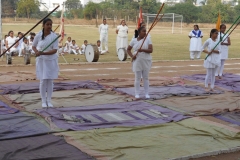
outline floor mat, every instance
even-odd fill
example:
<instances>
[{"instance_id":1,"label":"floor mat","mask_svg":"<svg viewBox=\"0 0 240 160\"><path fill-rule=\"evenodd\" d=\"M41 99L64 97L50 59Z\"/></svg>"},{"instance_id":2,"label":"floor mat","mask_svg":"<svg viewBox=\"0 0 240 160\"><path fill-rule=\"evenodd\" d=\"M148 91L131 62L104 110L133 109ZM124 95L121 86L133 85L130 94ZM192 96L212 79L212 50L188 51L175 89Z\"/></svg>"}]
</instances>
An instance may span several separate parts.
<instances>
[{"instance_id":1,"label":"floor mat","mask_svg":"<svg viewBox=\"0 0 240 160\"><path fill-rule=\"evenodd\" d=\"M228 91L240 92L240 76L238 75L233 74L229 73L227 73L221 78L223 79L220 79L216 78L216 80L215 85L225 89L230 90ZM184 79L200 82L204 83L206 74L196 74L194 75L190 75L182 76L183 80Z\"/></svg>"},{"instance_id":2,"label":"floor mat","mask_svg":"<svg viewBox=\"0 0 240 160\"><path fill-rule=\"evenodd\" d=\"M14 114L0 115L0 140L16 138L31 136L36 135L47 134L50 132L50 128L45 124L35 117L21 112L19 112Z\"/></svg>"},{"instance_id":3,"label":"floor mat","mask_svg":"<svg viewBox=\"0 0 240 160\"><path fill-rule=\"evenodd\" d=\"M216 90L212 92L206 92L203 87L197 86L188 86L177 85L173 86L155 86L149 87L149 94L151 98L156 99L160 99L172 96L197 96L213 94L218 94L223 93L223 91L217 90ZM131 88L120 88L114 89L118 92L124 93L129 95L134 96L135 94L135 88L133 87L129 87ZM141 98L145 97L145 94L144 89L142 86L140 89L140 96Z\"/></svg>"},{"instance_id":4,"label":"floor mat","mask_svg":"<svg viewBox=\"0 0 240 160\"><path fill-rule=\"evenodd\" d=\"M8 84L0 85L1 94L22 94L35 93L39 93L39 83L25 83L21 84ZM90 89L94 89L98 90L103 89L103 86L95 82L91 81L71 81L69 82L54 82L54 91L67 90L72 90L81 88Z\"/></svg>"},{"instance_id":5,"label":"floor mat","mask_svg":"<svg viewBox=\"0 0 240 160\"><path fill-rule=\"evenodd\" d=\"M9 107L8 105L3 102L0 101L0 115L9 114L13 114L18 112L20 111L14 108Z\"/></svg>"},{"instance_id":6,"label":"floor mat","mask_svg":"<svg viewBox=\"0 0 240 160\"><path fill-rule=\"evenodd\" d=\"M227 122L240 126L240 112L225 112L227 113L217 114L213 116L217 118L218 118Z\"/></svg>"},{"instance_id":7,"label":"floor mat","mask_svg":"<svg viewBox=\"0 0 240 160\"><path fill-rule=\"evenodd\" d=\"M114 78L115 79L98 79L97 82L98 83L106 87L111 88L121 88L134 87L134 80L133 78L129 79ZM149 80L150 86L166 86L175 84L179 84L183 85L184 83L182 79L178 77L173 77L175 78L169 77L150 77ZM142 80L141 82L141 86L143 86Z\"/></svg>"},{"instance_id":8,"label":"floor mat","mask_svg":"<svg viewBox=\"0 0 240 160\"><path fill-rule=\"evenodd\" d=\"M179 121L188 118L177 112L148 103L141 101L136 101L134 102L127 102L111 104L99 105L83 107L58 108L54 108L37 110L36 112L42 116L47 119L51 126L55 126L61 129L72 130L86 130L100 128L107 128L119 126L139 126L144 125L159 124Z\"/></svg>"},{"instance_id":9,"label":"floor mat","mask_svg":"<svg viewBox=\"0 0 240 160\"><path fill-rule=\"evenodd\" d=\"M116 94L110 91L111 92L101 90L83 89L79 89L81 90L77 90L63 91L53 92L52 100L52 104L56 107L65 107L82 106L86 106L100 104L104 104L121 102L132 101L132 99L125 95L122 95ZM41 101L40 94L38 93L34 93L30 94L23 94L9 95L5 95L6 98L11 100L14 104L17 107L25 109L28 111L32 111L36 109L41 109Z\"/></svg>"},{"instance_id":10,"label":"floor mat","mask_svg":"<svg viewBox=\"0 0 240 160\"><path fill-rule=\"evenodd\" d=\"M90 160L95 159L91 157L82 152L73 146L66 143L64 139L60 137L58 137L51 135L44 135L42 136L30 137L18 139L10 140L5 140L0 142L0 159L3 160L38 160Z\"/></svg>"},{"instance_id":11,"label":"floor mat","mask_svg":"<svg viewBox=\"0 0 240 160\"><path fill-rule=\"evenodd\" d=\"M86 131L75 131L58 133L55 135L63 135L68 143L73 145L100 160L112 159L121 160L125 160L156 159L162 160L184 159L194 158L236 151L240 145L239 141L240 139L240 132L234 132L227 130L223 127L216 126L193 118L191 118L175 123L169 123L158 125L139 127L124 128L124 127L111 128Z\"/></svg>"},{"instance_id":12,"label":"floor mat","mask_svg":"<svg viewBox=\"0 0 240 160\"><path fill-rule=\"evenodd\" d=\"M222 94L207 96L187 97L171 97L167 99L164 99L153 101L150 102L162 106L164 106L171 109L191 115L211 115L219 113L236 111L240 111L240 96L236 94L232 93L224 93L226 94Z\"/></svg>"}]
</instances>

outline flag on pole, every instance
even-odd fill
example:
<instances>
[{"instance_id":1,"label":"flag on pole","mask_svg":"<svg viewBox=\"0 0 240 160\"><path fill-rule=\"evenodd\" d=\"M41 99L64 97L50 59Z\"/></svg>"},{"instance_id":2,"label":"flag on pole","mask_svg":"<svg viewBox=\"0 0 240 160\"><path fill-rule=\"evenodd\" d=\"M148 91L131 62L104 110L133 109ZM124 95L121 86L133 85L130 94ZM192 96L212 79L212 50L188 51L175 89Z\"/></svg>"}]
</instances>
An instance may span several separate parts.
<instances>
[{"instance_id":1,"label":"flag on pole","mask_svg":"<svg viewBox=\"0 0 240 160\"><path fill-rule=\"evenodd\" d=\"M140 6L139 16L138 21L138 28L142 27L139 25L143 22L142 9Z\"/></svg>"},{"instance_id":2,"label":"flag on pole","mask_svg":"<svg viewBox=\"0 0 240 160\"><path fill-rule=\"evenodd\" d=\"M61 13L60 24L60 28L59 35L61 35L60 41L63 41L64 37L64 15L63 17L64 11L64 2L63 4L63 8Z\"/></svg>"},{"instance_id":3,"label":"flag on pole","mask_svg":"<svg viewBox=\"0 0 240 160\"><path fill-rule=\"evenodd\" d=\"M216 28L219 32L220 30L221 20L220 11L218 14L218 19L216 24Z\"/></svg>"}]
</instances>

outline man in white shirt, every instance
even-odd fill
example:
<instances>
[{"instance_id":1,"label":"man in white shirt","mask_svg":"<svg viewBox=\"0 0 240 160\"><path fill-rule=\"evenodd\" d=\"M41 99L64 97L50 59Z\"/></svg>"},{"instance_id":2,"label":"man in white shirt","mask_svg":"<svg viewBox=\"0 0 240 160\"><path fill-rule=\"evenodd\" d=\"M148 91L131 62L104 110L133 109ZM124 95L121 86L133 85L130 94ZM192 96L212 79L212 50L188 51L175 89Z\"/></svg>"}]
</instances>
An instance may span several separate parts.
<instances>
[{"instance_id":1,"label":"man in white shirt","mask_svg":"<svg viewBox=\"0 0 240 160\"><path fill-rule=\"evenodd\" d=\"M102 23L99 27L100 38L101 44L101 50L103 50L103 47L102 46L104 42L106 52L108 53L108 25L106 23L106 19L103 19L103 25Z\"/></svg>"}]
</instances>

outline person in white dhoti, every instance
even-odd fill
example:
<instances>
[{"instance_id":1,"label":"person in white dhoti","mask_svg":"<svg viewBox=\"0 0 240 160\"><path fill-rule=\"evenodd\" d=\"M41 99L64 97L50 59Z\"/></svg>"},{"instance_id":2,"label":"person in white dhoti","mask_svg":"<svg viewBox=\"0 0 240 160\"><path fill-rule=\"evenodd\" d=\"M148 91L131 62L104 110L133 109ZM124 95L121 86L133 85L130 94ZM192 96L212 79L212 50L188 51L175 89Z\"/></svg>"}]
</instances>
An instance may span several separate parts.
<instances>
[{"instance_id":1,"label":"person in white dhoti","mask_svg":"<svg viewBox=\"0 0 240 160\"><path fill-rule=\"evenodd\" d=\"M66 42L65 43L63 47L64 47L64 52L66 52L70 54L71 50L71 47L70 47L72 43L71 38L72 37L68 37Z\"/></svg>"},{"instance_id":2,"label":"person in white dhoti","mask_svg":"<svg viewBox=\"0 0 240 160\"><path fill-rule=\"evenodd\" d=\"M135 84L134 82L135 90L135 98L140 98L139 96L140 88L140 84L141 76L142 76L144 84L145 96L145 98L150 98L149 93L149 81L148 76L149 78L149 72L151 68L152 64L152 58L151 54L153 51L152 43L150 38L146 38L146 39L141 49L140 48L140 47L143 42L143 40L146 35L146 28L144 27L140 27L138 30L139 36L136 38L132 39L129 46L128 45L127 51L130 57L132 57L133 60L132 69L135 74ZM138 55L135 54L139 51ZM131 51L133 48L133 54Z\"/></svg>"},{"instance_id":3,"label":"person in white dhoti","mask_svg":"<svg viewBox=\"0 0 240 160\"><path fill-rule=\"evenodd\" d=\"M220 27L220 31L218 37L219 40L221 40L221 50L220 54L221 64L217 69L215 75L216 76L220 77L218 78L221 79L223 75L223 73L225 60L228 59L228 46L231 45L230 36L229 38L228 34L225 34L226 29L226 25L225 24L221 24Z\"/></svg>"},{"instance_id":4,"label":"person in white dhoti","mask_svg":"<svg viewBox=\"0 0 240 160\"><path fill-rule=\"evenodd\" d=\"M76 55L81 53L79 49L78 45L77 45L75 40L72 40L72 44L70 45L71 51L70 53L74 53Z\"/></svg>"},{"instance_id":5,"label":"person in white dhoti","mask_svg":"<svg viewBox=\"0 0 240 160\"><path fill-rule=\"evenodd\" d=\"M106 50L102 50L101 45L101 41L99 39L97 42L97 45L99 53L103 55L103 54L107 52Z\"/></svg>"},{"instance_id":6,"label":"person in white dhoti","mask_svg":"<svg viewBox=\"0 0 240 160\"><path fill-rule=\"evenodd\" d=\"M101 46L101 51L105 50L108 54L108 26L106 22L106 19L103 19L103 25L102 23L99 27L100 39L101 43L100 48ZM105 47L105 49L103 49L103 48L103 43Z\"/></svg>"},{"instance_id":7,"label":"person in white dhoti","mask_svg":"<svg viewBox=\"0 0 240 160\"><path fill-rule=\"evenodd\" d=\"M57 40L52 44L43 52L41 51L50 44L57 36L53 31L52 33L52 20L48 18L47 18L43 20L43 27L42 31L39 32L34 39L33 44L33 50L35 51L36 55L36 75L38 80L39 78L40 82L40 86L39 88L41 96L42 102L42 106L43 108L48 107L53 107L52 102L51 104L51 99L53 91L53 80L58 78L59 67L58 64L58 57L57 53L58 49L58 40ZM46 98L46 94L47 92L47 96Z\"/></svg>"},{"instance_id":8,"label":"person in white dhoti","mask_svg":"<svg viewBox=\"0 0 240 160\"><path fill-rule=\"evenodd\" d=\"M25 36L23 39L23 44L22 42L21 47L22 51L21 52L23 55L24 56L28 53L30 53L31 49L29 43L28 45L28 40Z\"/></svg>"},{"instance_id":9,"label":"person in white dhoti","mask_svg":"<svg viewBox=\"0 0 240 160\"><path fill-rule=\"evenodd\" d=\"M200 31L198 25L194 25L194 30L193 30L189 33L190 43L189 52L190 50L190 58L192 61L193 59L194 61L195 55L197 59L200 59L201 54L202 40L203 34L201 30Z\"/></svg>"},{"instance_id":10,"label":"person in white dhoti","mask_svg":"<svg viewBox=\"0 0 240 160\"><path fill-rule=\"evenodd\" d=\"M116 47L116 48L118 54L118 49L123 48L127 49L128 45L128 28L125 22L125 20L122 20L120 25L118 27L117 25L116 34L117 34Z\"/></svg>"},{"instance_id":11,"label":"person in white dhoti","mask_svg":"<svg viewBox=\"0 0 240 160\"><path fill-rule=\"evenodd\" d=\"M9 31L8 36L6 39L6 49L7 49L14 44L17 40L18 39L14 36L14 32L13 31ZM7 54L11 54L12 55L17 52L17 48L18 44L15 44L7 53Z\"/></svg>"},{"instance_id":12,"label":"person in white dhoti","mask_svg":"<svg viewBox=\"0 0 240 160\"><path fill-rule=\"evenodd\" d=\"M5 52L7 48L6 47L6 38L9 36L5 35L3 40L1 42L1 46L2 52Z\"/></svg>"},{"instance_id":13,"label":"person in white dhoti","mask_svg":"<svg viewBox=\"0 0 240 160\"><path fill-rule=\"evenodd\" d=\"M216 70L220 65L221 64L220 59L220 49L221 49L220 45L217 45L218 41L218 30L216 29L212 29L210 33L210 38L205 41L202 47L202 51L208 54L211 54L206 58L208 59L204 60L204 65L202 65L206 68L207 72L205 79L205 88L208 89L208 82L210 79L210 85L211 83L210 90L211 92L214 88L215 80L215 74ZM216 47L213 51L213 49L216 45ZM208 49L205 49L206 48Z\"/></svg>"},{"instance_id":14,"label":"person in white dhoti","mask_svg":"<svg viewBox=\"0 0 240 160\"><path fill-rule=\"evenodd\" d=\"M84 40L84 44L81 46L81 50L80 54L84 54L85 53L85 49L88 44L88 41L86 40Z\"/></svg>"},{"instance_id":15,"label":"person in white dhoti","mask_svg":"<svg viewBox=\"0 0 240 160\"><path fill-rule=\"evenodd\" d=\"M17 39L21 39L18 43L18 46L17 46L17 52L18 52L18 55L19 57L24 56L22 55L22 44L23 44L23 38L22 38L23 37L23 33L20 32L18 35L18 38ZM21 38L22 38L22 39Z\"/></svg>"}]
</instances>

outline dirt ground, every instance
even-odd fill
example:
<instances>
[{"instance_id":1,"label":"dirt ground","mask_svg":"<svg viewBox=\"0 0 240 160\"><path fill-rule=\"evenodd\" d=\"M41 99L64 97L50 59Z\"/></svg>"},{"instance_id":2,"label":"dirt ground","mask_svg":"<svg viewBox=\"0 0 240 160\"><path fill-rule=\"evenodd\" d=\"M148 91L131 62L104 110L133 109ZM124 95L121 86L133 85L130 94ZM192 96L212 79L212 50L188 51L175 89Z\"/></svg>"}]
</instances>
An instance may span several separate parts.
<instances>
[{"instance_id":1,"label":"dirt ground","mask_svg":"<svg viewBox=\"0 0 240 160\"><path fill-rule=\"evenodd\" d=\"M95 81L98 79L123 78L134 78L134 75L131 69L131 62L113 62L111 63L87 63L65 64L59 64L60 70L60 77L64 77L66 81L67 80L91 80ZM152 68L150 72L150 77L157 77L161 76L168 77L178 77L182 75L185 75L205 73L205 69L203 67L203 60L191 60L187 61L163 61L153 62ZM35 65L30 65L27 66L23 65L5 65L5 62L0 61L0 75L4 73L11 72L22 72L35 73ZM197 160L240 160L240 152L234 152L236 153L223 154L216 156L207 157L195 159ZM240 74L240 60L236 59L234 60L227 60L225 64L225 72L231 73ZM13 82L7 81L9 82L3 82L0 84L15 83L26 83L26 81L17 81ZM55 81L60 81L64 80L63 78Z\"/></svg>"}]
</instances>

